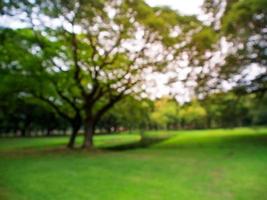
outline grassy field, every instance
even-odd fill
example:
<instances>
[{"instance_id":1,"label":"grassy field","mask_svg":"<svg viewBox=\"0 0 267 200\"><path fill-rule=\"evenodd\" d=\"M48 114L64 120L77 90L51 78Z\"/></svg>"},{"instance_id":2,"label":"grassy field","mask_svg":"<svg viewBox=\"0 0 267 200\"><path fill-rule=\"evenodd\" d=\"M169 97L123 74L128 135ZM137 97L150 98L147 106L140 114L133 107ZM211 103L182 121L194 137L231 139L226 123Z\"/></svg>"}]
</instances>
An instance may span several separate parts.
<instances>
[{"instance_id":1,"label":"grassy field","mask_svg":"<svg viewBox=\"0 0 267 200\"><path fill-rule=\"evenodd\" d=\"M150 138L162 138L167 135L172 137L155 143L145 148L138 148L138 144L131 149L122 151L102 149L108 147L136 144L141 140L137 134L128 135L126 134L95 137L95 142L98 149L90 152L78 150L70 151L63 148L68 138L60 138L0 139L0 199L23 200L89 200L104 200L129 200L136 200L140 199L151 200L170 200L174 199L185 200L205 200L209 199L234 200L267 200L267 128L261 128L255 129L239 128L238 129L220 130L188 131L167 132L159 131L145 133Z\"/></svg>"}]
</instances>

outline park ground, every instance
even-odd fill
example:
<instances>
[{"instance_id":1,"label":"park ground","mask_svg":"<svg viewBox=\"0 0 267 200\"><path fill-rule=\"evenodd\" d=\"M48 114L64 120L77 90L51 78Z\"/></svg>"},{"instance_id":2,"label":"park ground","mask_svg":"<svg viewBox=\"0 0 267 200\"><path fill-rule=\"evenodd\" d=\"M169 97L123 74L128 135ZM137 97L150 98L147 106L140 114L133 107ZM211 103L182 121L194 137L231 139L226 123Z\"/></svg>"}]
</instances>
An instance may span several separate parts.
<instances>
[{"instance_id":1,"label":"park ground","mask_svg":"<svg viewBox=\"0 0 267 200\"><path fill-rule=\"evenodd\" d=\"M157 131L145 133L147 139L142 140L138 134L123 134L95 136L96 149L90 151L77 149L72 151L64 148L68 138L64 137L36 138L0 138L0 200L81 200L85 199L96 200L136 200L140 199L151 200L170 200L174 199L185 200L205 200L209 199L220 200L267 200L267 128L237 128L235 129L225 129L190 131ZM82 138L77 138L80 143Z\"/></svg>"}]
</instances>

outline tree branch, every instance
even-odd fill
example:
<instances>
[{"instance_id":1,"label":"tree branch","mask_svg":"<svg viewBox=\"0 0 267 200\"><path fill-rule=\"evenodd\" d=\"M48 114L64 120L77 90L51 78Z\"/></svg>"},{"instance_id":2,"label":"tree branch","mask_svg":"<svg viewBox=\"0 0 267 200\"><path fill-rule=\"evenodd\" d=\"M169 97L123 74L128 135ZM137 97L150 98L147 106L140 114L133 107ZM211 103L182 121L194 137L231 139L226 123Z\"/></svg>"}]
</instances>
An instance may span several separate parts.
<instances>
[{"instance_id":1,"label":"tree branch","mask_svg":"<svg viewBox=\"0 0 267 200\"><path fill-rule=\"evenodd\" d=\"M32 94L33 96L34 97L41 100L51 106L61 117L65 119L71 123L72 123L73 119L72 121L72 118L62 111L60 109L55 103L55 102L52 101L47 98L44 98L46 97L40 95Z\"/></svg>"}]
</instances>

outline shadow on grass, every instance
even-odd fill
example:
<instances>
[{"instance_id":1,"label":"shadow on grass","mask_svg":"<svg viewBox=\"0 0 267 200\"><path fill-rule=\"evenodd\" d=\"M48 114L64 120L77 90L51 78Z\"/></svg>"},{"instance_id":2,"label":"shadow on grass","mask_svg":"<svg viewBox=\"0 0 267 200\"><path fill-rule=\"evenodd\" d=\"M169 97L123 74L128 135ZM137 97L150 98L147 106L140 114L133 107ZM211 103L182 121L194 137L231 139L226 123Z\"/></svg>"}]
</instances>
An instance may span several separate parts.
<instances>
[{"instance_id":1,"label":"shadow on grass","mask_svg":"<svg viewBox=\"0 0 267 200\"><path fill-rule=\"evenodd\" d=\"M122 144L114 146L108 147L104 147L100 148L100 149L116 151L131 150L141 148L146 148L150 146L164 141L165 140L166 140L173 136L167 136L165 137L145 137L138 141L126 144Z\"/></svg>"},{"instance_id":2,"label":"shadow on grass","mask_svg":"<svg viewBox=\"0 0 267 200\"><path fill-rule=\"evenodd\" d=\"M85 152L87 153L89 152L93 154L97 154L110 151L123 151L149 147L151 145L153 145L161 142L168 139L173 136L168 135L168 136L155 137L151 137L147 136L140 140L122 144L116 144L118 145L113 144L112 146L100 146L89 149L81 149L80 147L76 147L72 149L67 149L64 143L50 144L48 146L44 145L41 146L35 145L24 146L16 148L10 148L0 151L0 156L7 156L5 157L14 156L36 155L57 154L65 154Z\"/></svg>"},{"instance_id":3,"label":"shadow on grass","mask_svg":"<svg viewBox=\"0 0 267 200\"><path fill-rule=\"evenodd\" d=\"M188 148L222 148L237 147L243 149L241 148L256 147L267 147L267 135L265 134L257 134L253 135L232 135L208 136L204 136L200 138L195 138L185 139L177 137L172 140L165 142L164 142L154 147L167 148L183 148L181 149Z\"/></svg>"}]
</instances>

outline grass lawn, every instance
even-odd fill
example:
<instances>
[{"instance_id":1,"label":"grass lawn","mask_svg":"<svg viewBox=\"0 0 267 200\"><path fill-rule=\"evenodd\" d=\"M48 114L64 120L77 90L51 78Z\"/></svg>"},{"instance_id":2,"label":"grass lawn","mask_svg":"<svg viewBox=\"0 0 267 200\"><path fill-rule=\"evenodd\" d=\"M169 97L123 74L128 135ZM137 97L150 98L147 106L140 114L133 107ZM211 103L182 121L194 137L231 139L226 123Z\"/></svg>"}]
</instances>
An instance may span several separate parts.
<instances>
[{"instance_id":1,"label":"grass lawn","mask_svg":"<svg viewBox=\"0 0 267 200\"><path fill-rule=\"evenodd\" d=\"M68 138L58 138L0 139L0 199L23 200L110 200L136 200L140 199L149 200L155 199L166 200L178 199L183 200L212 200L216 199L227 200L267 200L267 128L254 129L238 128L239 129L165 132L149 132L145 134L149 137L161 137L167 134L173 136L168 139L156 143L146 148L138 148L120 151L111 150L77 151L71 151L62 149ZM95 136L96 147L108 147L139 142L140 138L137 134L127 135Z\"/></svg>"}]
</instances>

